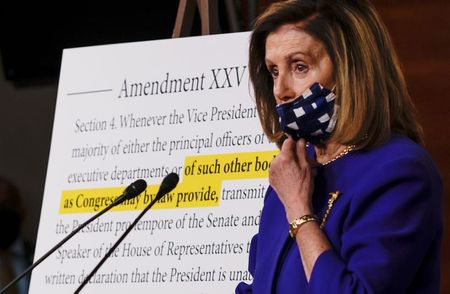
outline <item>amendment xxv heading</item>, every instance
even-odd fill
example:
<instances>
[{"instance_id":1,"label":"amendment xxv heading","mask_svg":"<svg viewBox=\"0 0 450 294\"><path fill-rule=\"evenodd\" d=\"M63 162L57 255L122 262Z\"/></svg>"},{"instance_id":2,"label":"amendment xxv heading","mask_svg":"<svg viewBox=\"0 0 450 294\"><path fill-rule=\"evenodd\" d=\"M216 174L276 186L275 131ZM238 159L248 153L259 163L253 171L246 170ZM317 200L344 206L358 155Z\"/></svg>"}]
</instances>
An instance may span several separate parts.
<instances>
[{"instance_id":1,"label":"amendment xxv heading","mask_svg":"<svg viewBox=\"0 0 450 294\"><path fill-rule=\"evenodd\" d=\"M243 66L238 66L218 68L211 69L209 73L202 73L194 76L186 77L173 77L168 71L165 75L165 77L159 80L145 81L129 81L125 78L122 83L119 93L118 98L128 98L152 95L156 95L186 92L200 91L226 88L239 87L242 81L248 66Z\"/></svg>"}]
</instances>

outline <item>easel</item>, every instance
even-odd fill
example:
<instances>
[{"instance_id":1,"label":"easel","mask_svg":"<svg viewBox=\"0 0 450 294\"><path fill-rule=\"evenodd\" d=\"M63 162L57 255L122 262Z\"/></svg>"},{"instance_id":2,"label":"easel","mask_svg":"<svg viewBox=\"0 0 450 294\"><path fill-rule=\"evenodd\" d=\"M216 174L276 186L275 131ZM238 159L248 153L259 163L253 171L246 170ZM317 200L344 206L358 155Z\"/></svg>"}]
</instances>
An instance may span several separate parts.
<instances>
[{"instance_id":1,"label":"easel","mask_svg":"<svg viewBox=\"0 0 450 294\"><path fill-rule=\"evenodd\" d=\"M172 38L185 37L190 35L192 27L196 7L198 7L201 21L201 34L204 35L220 33L221 31L219 21L219 0L179 0L179 4L174 28ZM220 0L226 10L226 12L229 28L229 32L237 32L242 31L243 28L249 28L249 23L256 18L257 4L257 0L247 0L244 11L247 11L247 24L240 25L239 17L237 12L235 0Z\"/></svg>"},{"instance_id":2,"label":"easel","mask_svg":"<svg viewBox=\"0 0 450 294\"><path fill-rule=\"evenodd\" d=\"M201 23L201 34L204 35L219 33L220 31L218 9L218 0L180 0L177 13L175 25L172 36L173 38L184 37L189 36L191 32L193 20L195 13L195 9L198 5L200 15Z\"/></svg>"}]
</instances>

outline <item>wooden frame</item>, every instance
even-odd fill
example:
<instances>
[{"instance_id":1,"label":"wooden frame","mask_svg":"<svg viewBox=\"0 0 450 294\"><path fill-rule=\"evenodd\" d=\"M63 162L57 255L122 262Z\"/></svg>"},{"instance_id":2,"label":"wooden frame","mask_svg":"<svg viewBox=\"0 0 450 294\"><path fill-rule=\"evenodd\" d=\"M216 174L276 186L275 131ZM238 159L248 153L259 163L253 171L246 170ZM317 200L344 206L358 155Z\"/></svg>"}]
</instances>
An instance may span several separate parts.
<instances>
[{"instance_id":1,"label":"wooden frame","mask_svg":"<svg viewBox=\"0 0 450 294\"><path fill-rule=\"evenodd\" d=\"M201 24L201 34L204 35L219 33L220 32L220 28L218 16L218 0L180 0L179 3L176 20L172 36L173 38L184 37L189 36L191 32L192 28L193 19L195 14L195 9L197 5L200 14Z\"/></svg>"}]
</instances>

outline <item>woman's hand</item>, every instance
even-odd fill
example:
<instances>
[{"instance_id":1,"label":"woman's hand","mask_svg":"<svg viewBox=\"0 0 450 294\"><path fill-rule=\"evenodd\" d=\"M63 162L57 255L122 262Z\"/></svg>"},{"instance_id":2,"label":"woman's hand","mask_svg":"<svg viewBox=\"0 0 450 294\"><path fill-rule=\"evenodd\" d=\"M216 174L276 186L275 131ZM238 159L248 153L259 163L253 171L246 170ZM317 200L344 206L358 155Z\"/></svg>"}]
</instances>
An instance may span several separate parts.
<instances>
[{"instance_id":1,"label":"woman's hand","mask_svg":"<svg viewBox=\"0 0 450 294\"><path fill-rule=\"evenodd\" d=\"M269 181L279 197L285 208L287 220L290 222L297 218L307 214L312 214L312 194L314 189L313 184L313 178L311 164L308 159L306 151L306 143L303 138L296 142L290 137L283 142L280 154L272 161L269 173Z\"/></svg>"},{"instance_id":2,"label":"woman's hand","mask_svg":"<svg viewBox=\"0 0 450 294\"><path fill-rule=\"evenodd\" d=\"M312 167L314 163L309 161L306 152L306 144L304 138L296 142L291 138L288 138L283 144L279 155L271 163L269 174L269 182L277 193L285 208L287 221L290 222L297 218L307 214L312 214L313 175ZM318 223L314 222L309 222L301 227L295 238L299 249L304 270L308 281L311 276L312 270L317 259L324 251L331 249L331 246L327 238L320 228Z\"/></svg>"}]
</instances>

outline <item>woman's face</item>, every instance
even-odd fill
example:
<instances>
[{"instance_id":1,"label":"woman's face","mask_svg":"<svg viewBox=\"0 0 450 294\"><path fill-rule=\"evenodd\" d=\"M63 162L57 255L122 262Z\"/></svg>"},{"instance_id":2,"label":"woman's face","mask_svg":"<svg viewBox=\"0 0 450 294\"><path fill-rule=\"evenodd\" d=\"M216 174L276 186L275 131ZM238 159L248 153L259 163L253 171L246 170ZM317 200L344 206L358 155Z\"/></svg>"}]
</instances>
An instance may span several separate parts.
<instances>
[{"instance_id":1,"label":"woman's face","mask_svg":"<svg viewBox=\"0 0 450 294\"><path fill-rule=\"evenodd\" d=\"M317 41L311 36L293 24L287 24L280 27L276 30L268 35L265 46L266 52L265 59L266 65L273 78L273 91L277 104L282 104L291 101L302 94L316 81L326 88L332 89L334 85L333 76L333 66L329 56L321 42Z\"/></svg>"}]
</instances>

